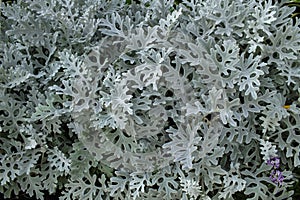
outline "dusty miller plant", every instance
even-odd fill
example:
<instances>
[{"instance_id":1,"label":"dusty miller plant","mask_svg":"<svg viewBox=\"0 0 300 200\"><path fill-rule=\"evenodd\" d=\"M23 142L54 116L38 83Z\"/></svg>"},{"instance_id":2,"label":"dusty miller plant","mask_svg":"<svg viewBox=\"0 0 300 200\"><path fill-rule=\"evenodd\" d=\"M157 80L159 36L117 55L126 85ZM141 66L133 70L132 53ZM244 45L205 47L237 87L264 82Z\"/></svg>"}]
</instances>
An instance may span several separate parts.
<instances>
[{"instance_id":1,"label":"dusty miller plant","mask_svg":"<svg viewBox=\"0 0 300 200\"><path fill-rule=\"evenodd\" d=\"M31 1L27 0L9 4L1 3L0 70L0 190L7 198L24 193L38 199L44 199L45 194L59 194L61 199L187 199L291 199L293 195L293 184L298 180L295 171L299 166L300 123L299 96L300 71L299 64L300 36L299 21L289 18L294 9L277 2L252 0L195 0L176 3L172 0L142 0L138 2L121 0L37 0Z\"/></svg>"}]
</instances>

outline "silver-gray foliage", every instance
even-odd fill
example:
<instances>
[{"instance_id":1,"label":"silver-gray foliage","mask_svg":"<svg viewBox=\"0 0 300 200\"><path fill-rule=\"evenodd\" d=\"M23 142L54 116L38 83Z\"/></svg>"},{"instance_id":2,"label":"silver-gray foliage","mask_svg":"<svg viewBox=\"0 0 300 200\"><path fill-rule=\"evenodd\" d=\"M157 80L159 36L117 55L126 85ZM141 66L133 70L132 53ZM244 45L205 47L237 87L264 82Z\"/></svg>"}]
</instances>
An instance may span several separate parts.
<instances>
[{"instance_id":1,"label":"silver-gray foliage","mask_svg":"<svg viewBox=\"0 0 300 200\"><path fill-rule=\"evenodd\" d=\"M299 68L300 36L299 21L289 18L294 9L277 2L253 0L184 0L178 4L171 0L141 0L137 3L123 0L25 0L10 5L1 3L0 68L0 192L9 197L24 193L42 200L46 191L51 194L61 191L60 199L205 199L232 199L242 197L253 200L264 199L291 199L293 192L292 187L295 180L295 169L300 166L300 124L299 95L300 72ZM280 186L270 180L271 167L265 162L273 156L281 157L284 180Z\"/></svg>"}]
</instances>

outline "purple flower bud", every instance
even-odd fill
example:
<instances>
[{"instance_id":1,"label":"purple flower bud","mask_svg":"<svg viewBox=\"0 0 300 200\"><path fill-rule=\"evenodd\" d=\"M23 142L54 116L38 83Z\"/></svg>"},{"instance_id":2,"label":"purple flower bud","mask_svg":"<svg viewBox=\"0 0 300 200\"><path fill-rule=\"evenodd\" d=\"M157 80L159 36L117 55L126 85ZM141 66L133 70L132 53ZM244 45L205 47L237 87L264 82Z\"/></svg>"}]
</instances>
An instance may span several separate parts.
<instances>
[{"instance_id":1,"label":"purple flower bud","mask_svg":"<svg viewBox=\"0 0 300 200\"><path fill-rule=\"evenodd\" d=\"M284 176L283 176L281 171L277 170L272 170L271 173L270 177L271 181L277 184L281 185L284 179Z\"/></svg>"},{"instance_id":2,"label":"purple flower bud","mask_svg":"<svg viewBox=\"0 0 300 200\"><path fill-rule=\"evenodd\" d=\"M278 157L274 157L270 158L268 161L267 159L267 164L272 166L276 169L278 169L280 165L280 158Z\"/></svg>"}]
</instances>

